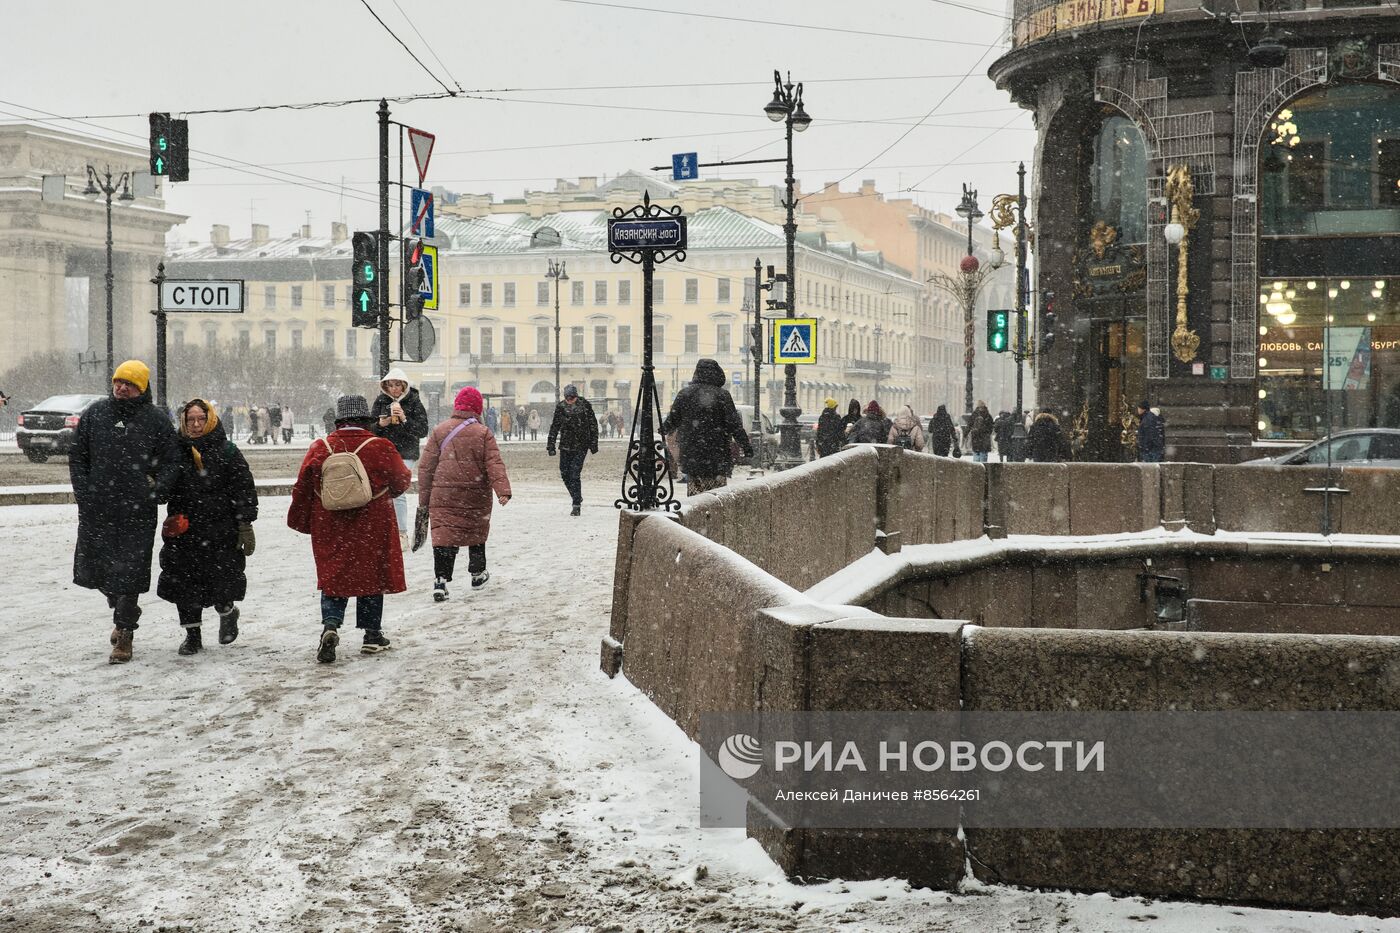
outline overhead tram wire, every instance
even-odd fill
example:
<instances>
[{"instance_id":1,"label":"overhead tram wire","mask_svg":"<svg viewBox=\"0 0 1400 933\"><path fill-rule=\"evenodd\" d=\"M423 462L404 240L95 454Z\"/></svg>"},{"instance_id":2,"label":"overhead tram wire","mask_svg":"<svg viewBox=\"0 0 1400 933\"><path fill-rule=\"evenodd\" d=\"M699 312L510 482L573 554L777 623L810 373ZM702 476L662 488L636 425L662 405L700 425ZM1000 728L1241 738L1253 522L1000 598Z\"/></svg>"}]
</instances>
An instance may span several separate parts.
<instances>
[{"instance_id":1,"label":"overhead tram wire","mask_svg":"<svg viewBox=\"0 0 1400 933\"><path fill-rule=\"evenodd\" d=\"M404 49L423 70L451 96L456 97L457 93L450 88L429 69L413 51L382 19L366 0L361 0L362 5L367 9L374 18L394 40L400 44Z\"/></svg>"},{"instance_id":2,"label":"overhead tram wire","mask_svg":"<svg viewBox=\"0 0 1400 933\"><path fill-rule=\"evenodd\" d=\"M438 64L452 81L459 92L463 90L460 84L428 41L418 29L412 18L404 11L397 0L391 0L396 8Z\"/></svg>"},{"instance_id":3,"label":"overhead tram wire","mask_svg":"<svg viewBox=\"0 0 1400 933\"><path fill-rule=\"evenodd\" d=\"M748 24L765 25L794 29L802 29L879 38L971 46L980 46L980 42L920 36L893 34L801 23L762 20L681 10L662 9L627 5L596 0L554 0L556 2L640 12L690 17Z\"/></svg>"}]
</instances>

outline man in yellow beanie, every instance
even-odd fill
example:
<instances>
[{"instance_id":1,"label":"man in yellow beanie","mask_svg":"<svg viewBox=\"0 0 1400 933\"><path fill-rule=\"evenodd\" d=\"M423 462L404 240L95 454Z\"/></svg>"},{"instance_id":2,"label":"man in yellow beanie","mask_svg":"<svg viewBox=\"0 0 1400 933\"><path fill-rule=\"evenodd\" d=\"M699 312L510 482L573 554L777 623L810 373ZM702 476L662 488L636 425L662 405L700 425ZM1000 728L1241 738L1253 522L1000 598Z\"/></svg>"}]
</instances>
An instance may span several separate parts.
<instances>
[{"instance_id":1,"label":"man in yellow beanie","mask_svg":"<svg viewBox=\"0 0 1400 933\"><path fill-rule=\"evenodd\" d=\"M818 419L815 431L815 442L819 458L829 456L839 451L845 442L844 434L845 426L838 411L838 401L833 398L827 398L822 412Z\"/></svg>"},{"instance_id":2,"label":"man in yellow beanie","mask_svg":"<svg viewBox=\"0 0 1400 933\"><path fill-rule=\"evenodd\" d=\"M110 663L125 663L131 659L133 635L141 612L138 596L150 589L151 563L159 503L165 502L179 476L180 456L176 433L168 417L151 403L149 367L137 360L128 360L113 371L111 396L90 406L80 418L69 457L70 476L79 512L79 526L74 561L74 583L103 593L113 611Z\"/></svg>"}]
</instances>

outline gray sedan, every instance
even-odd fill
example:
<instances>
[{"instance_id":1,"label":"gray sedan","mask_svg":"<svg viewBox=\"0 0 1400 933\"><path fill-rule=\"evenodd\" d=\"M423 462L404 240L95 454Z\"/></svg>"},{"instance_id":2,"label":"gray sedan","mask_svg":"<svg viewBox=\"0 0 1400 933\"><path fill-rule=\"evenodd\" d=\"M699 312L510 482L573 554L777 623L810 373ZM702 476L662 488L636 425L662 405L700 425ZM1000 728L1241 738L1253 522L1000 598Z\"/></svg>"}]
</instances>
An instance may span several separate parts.
<instances>
[{"instance_id":1,"label":"gray sedan","mask_svg":"<svg viewBox=\"0 0 1400 933\"><path fill-rule=\"evenodd\" d=\"M1400 468L1400 429L1380 428L1367 428L1342 431L1293 451L1276 456L1252 460L1250 464L1310 465L1326 465L1330 457L1332 463L1341 465Z\"/></svg>"}]
</instances>

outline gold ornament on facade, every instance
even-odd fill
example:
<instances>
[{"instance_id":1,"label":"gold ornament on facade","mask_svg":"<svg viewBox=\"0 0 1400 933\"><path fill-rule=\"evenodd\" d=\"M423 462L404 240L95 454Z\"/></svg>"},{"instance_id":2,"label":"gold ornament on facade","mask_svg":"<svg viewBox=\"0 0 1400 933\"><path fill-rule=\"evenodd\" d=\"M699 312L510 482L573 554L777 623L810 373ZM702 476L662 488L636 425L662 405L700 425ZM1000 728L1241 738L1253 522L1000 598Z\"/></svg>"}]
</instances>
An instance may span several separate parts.
<instances>
[{"instance_id":1,"label":"gold ornament on facade","mask_svg":"<svg viewBox=\"0 0 1400 933\"><path fill-rule=\"evenodd\" d=\"M1170 343L1174 354L1180 362L1189 363L1195 359L1200 345L1200 338L1188 325L1187 301L1189 292L1188 279L1188 254L1191 232L1199 219L1199 211L1193 207L1194 188L1189 167L1183 163L1168 170L1165 192L1171 207L1170 225L1176 225L1181 235L1178 244L1177 300L1175 326Z\"/></svg>"},{"instance_id":2,"label":"gold ornament on facade","mask_svg":"<svg viewBox=\"0 0 1400 933\"><path fill-rule=\"evenodd\" d=\"M1096 258L1100 260L1104 258L1109 247L1117 240L1118 230L1101 219L1095 223L1090 232L1090 240Z\"/></svg>"},{"instance_id":3,"label":"gold ornament on facade","mask_svg":"<svg viewBox=\"0 0 1400 933\"><path fill-rule=\"evenodd\" d=\"M1079 415L1075 418L1069 434L1072 450L1077 455L1084 447L1087 442L1089 431L1089 422L1090 418L1088 401L1086 399Z\"/></svg>"},{"instance_id":4,"label":"gold ornament on facade","mask_svg":"<svg viewBox=\"0 0 1400 933\"><path fill-rule=\"evenodd\" d=\"M1120 442L1124 450L1135 460L1137 447L1137 431L1140 421L1134 408L1130 405L1125 395L1121 400L1120 424L1122 428L1120 435Z\"/></svg>"}]
</instances>

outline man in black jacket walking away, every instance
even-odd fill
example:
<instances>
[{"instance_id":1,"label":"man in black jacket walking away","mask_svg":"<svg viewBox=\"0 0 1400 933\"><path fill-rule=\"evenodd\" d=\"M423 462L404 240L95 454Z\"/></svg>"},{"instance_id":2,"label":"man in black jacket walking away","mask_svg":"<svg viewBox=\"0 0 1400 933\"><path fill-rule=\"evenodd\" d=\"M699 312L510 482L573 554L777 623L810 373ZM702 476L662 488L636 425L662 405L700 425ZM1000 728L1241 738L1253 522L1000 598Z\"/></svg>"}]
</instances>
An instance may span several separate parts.
<instances>
[{"instance_id":1,"label":"man in black jacket walking away","mask_svg":"<svg viewBox=\"0 0 1400 933\"><path fill-rule=\"evenodd\" d=\"M563 398L556 406L547 437L547 454L554 456L558 450L561 477L572 499L571 515L580 516L582 503L581 474L587 454L598 452L598 428L596 418L589 402L579 397L577 387L571 384L564 388Z\"/></svg>"},{"instance_id":2,"label":"man in black jacket walking away","mask_svg":"<svg viewBox=\"0 0 1400 933\"><path fill-rule=\"evenodd\" d=\"M152 404L149 388L149 369L143 362L132 360L118 366L112 376L112 395L91 405L80 417L69 456L70 477L79 513L79 525L74 560L74 584L102 592L113 611L110 664L125 663L132 659L133 634L140 616L139 595L149 590L158 504L167 500L180 474L177 436L169 418Z\"/></svg>"},{"instance_id":3,"label":"man in black jacket walking away","mask_svg":"<svg viewBox=\"0 0 1400 933\"><path fill-rule=\"evenodd\" d=\"M661 426L662 436L678 431L681 467L687 478L688 495L692 495L725 486L732 471L731 441L737 444L747 457L752 457L752 447L741 418L725 385L725 373L714 359L703 358L698 361L691 382L676 396L671 409Z\"/></svg>"},{"instance_id":4,"label":"man in black jacket walking away","mask_svg":"<svg viewBox=\"0 0 1400 933\"><path fill-rule=\"evenodd\" d=\"M1138 442L1138 458L1139 462L1158 463L1163 462L1165 453L1165 420L1160 414L1152 409L1149 401L1144 400L1138 405L1137 414L1140 420L1137 434Z\"/></svg>"},{"instance_id":5,"label":"man in black jacket walking away","mask_svg":"<svg viewBox=\"0 0 1400 933\"><path fill-rule=\"evenodd\" d=\"M837 400L833 398L826 398L825 407L818 419L815 431L815 439L818 457L826 457L840 451L845 442L845 423L837 410Z\"/></svg>"}]
</instances>

